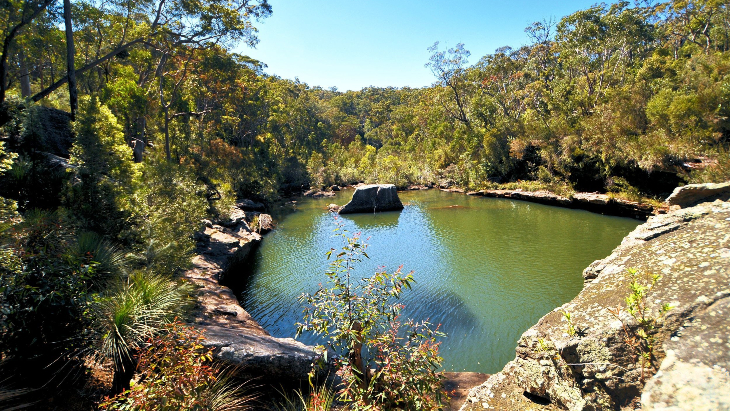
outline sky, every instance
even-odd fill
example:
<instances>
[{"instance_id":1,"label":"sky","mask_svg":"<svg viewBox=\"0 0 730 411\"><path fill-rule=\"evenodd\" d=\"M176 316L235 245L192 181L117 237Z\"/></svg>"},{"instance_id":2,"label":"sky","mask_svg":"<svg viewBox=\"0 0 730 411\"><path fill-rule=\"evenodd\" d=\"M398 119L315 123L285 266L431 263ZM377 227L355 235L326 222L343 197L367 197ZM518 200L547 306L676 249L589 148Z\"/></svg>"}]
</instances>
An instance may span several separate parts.
<instances>
[{"instance_id":1,"label":"sky","mask_svg":"<svg viewBox=\"0 0 730 411\"><path fill-rule=\"evenodd\" d=\"M426 50L438 40L441 50L462 43L471 53L469 64L474 64L483 56L502 46L519 47L530 43L524 28L534 22L552 19L557 22L561 17L596 4L596 0L439 0L269 0L274 12L270 17L254 24L259 30L259 43L255 50L243 45L235 47L232 51L252 57L268 65L266 73L289 79L297 78L311 86L336 87L339 91L358 90L368 86L385 87L424 87L434 83L435 78L429 69L424 66L431 54Z\"/></svg>"}]
</instances>

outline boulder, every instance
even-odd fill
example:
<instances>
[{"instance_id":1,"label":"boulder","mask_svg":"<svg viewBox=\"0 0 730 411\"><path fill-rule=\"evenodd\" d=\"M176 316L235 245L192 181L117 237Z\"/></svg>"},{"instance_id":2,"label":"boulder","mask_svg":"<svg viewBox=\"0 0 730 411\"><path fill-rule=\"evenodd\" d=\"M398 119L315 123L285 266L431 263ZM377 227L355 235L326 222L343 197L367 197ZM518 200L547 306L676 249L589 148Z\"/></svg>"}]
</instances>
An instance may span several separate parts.
<instances>
[{"instance_id":1,"label":"boulder","mask_svg":"<svg viewBox=\"0 0 730 411\"><path fill-rule=\"evenodd\" d=\"M462 410L503 409L538 410L607 410L630 409L663 410L728 409L730 388L730 352L727 348L730 341L730 202L715 201L653 217L630 233L608 258L595 262L584 271L585 286L576 298L547 314L521 336L517 346L515 359L481 385L472 390ZM654 339L653 364L641 362L641 355L648 352L638 333L640 326L636 318L628 313L626 299L630 294L629 283L633 280L628 268L637 269L640 285L650 285L654 274L660 276L643 299L647 316L657 320L651 335ZM663 303L672 307L665 315L659 315Z\"/></svg>"},{"instance_id":2,"label":"boulder","mask_svg":"<svg viewBox=\"0 0 730 411\"><path fill-rule=\"evenodd\" d=\"M264 382L279 384L295 380L306 381L314 363L319 355L315 347L308 346L291 338L277 338L250 332L246 330L228 328L217 325L203 325L199 327L204 333L205 339L201 344L214 349L214 357L227 363L236 365L238 376L255 379L257 383Z\"/></svg>"},{"instance_id":3,"label":"boulder","mask_svg":"<svg viewBox=\"0 0 730 411\"><path fill-rule=\"evenodd\" d=\"M402 210L403 206L398 196L396 187L392 184L374 184L372 185L365 185L357 187L350 202L343 206L339 211L340 214L363 213L367 213L397 210Z\"/></svg>"},{"instance_id":4,"label":"boulder","mask_svg":"<svg viewBox=\"0 0 730 411\"><path fill-rule=\"evenodd\" d=\"M666 203L671 206L678 206L682 208L694 205L700 202L705 202L720 199L727 202L730 198L730 181L722 183L691 184L675 188L671 195L666 199Z\"/></svg>"},{"instance_id":5,"label":"boulder","mask_svg":"<svg viewBox=\"0 0 730 411\"><path fill-rule=\"evenodd\" d=\"M256 220L254 225L250 227L254 232L261 234L265 234L269 232L274 229L274 224L272 216L268 214L255 212L250 212L247 216L248 220L252 221Z\"/></svg>"}]
</instances>

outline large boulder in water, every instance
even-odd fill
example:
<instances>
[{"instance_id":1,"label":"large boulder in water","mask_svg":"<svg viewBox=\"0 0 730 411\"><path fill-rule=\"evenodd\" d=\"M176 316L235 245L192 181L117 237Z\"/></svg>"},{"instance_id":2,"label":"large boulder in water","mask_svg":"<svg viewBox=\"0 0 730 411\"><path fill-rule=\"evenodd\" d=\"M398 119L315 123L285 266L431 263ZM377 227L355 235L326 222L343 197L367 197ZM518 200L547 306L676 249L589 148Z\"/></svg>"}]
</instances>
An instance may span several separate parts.
<instances>
[{"instance_id":1,"label":"large boulder in water","mask_svg":"<svg viewBox=\"0 0 730 411\"><path fill-rule=\"evenodd\" d=\"M364 213L398 210L403 210L403 205L398 196L396 187L392 184L375 184L371 185L364 185L356 188L351 201L344 206L339 210L339 214Z\"/></svg>"}]
</instances>

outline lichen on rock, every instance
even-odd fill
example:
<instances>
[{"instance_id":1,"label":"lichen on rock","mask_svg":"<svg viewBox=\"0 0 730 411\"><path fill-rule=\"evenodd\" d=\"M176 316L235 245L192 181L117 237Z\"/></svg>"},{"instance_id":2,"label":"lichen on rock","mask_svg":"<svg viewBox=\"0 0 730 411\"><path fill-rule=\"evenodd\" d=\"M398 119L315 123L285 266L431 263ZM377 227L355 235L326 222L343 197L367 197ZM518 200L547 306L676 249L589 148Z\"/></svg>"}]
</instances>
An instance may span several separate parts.
<instances>
[{"instance_id":1,"label":"lichen on rock","mask_svg":"<svg viewBox=\"0 0 730 411\"><path fill-rule=\"evenodd\" d=\"M575 299L545 315L538 323L523 334L516 349L517 357L486 382L472 390L462 410L501 409L531 409L606 410L633 409L641 405L642 409L728 409L730 394L730 274L730 203L717 200L653 217L630 233L611 255L590 265L584 272L585 287ZM649 281L653 275L658 275L655 285L645 294L647 315L657 319L652 335L656 342L653 352L654 364L642 363L640 351L646 349L640 337L636 345L629 344L629 337L638 338L639 324L634 316L627 314L626 302L632 277L628 268L634 268ZM569 312L577 332L570 335L563 311ZM664 303L672 307L663 318L660 314Z\"/></svg>"}]
</instances>

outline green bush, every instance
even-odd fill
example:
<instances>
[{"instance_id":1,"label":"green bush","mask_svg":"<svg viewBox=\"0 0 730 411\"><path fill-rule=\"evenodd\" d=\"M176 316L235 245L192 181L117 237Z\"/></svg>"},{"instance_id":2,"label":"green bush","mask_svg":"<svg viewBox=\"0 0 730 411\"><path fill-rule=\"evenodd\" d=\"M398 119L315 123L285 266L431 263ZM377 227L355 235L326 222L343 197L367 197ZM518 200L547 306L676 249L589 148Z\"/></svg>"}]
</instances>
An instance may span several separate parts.
<instances>
[{"instance_id":1,"label":"green bush","mask_svg":"<svg viewBox=\"0 0 730 411\"><path fill-rule=\"evenodd\" d=\"M403 274L399 268L395 273L377 272L371 277L357 279L352 277L353 266L367 256L366 247L357 234L351 237L341 228L337 228L345 243L339 254L332 250L326 254L333 259L327 272L329 287L322 287L314 294L305 294L299 299L306 303L303 322L298 324L298 334L306 331L326 337L326 347L320 348L334 354L333 365L343 381L339 391L340 400L350 403L354 409L387 410L391 409L422 410L437 409L442 405L443 395L441 389L442 373L436 372L442 360L438 355L439 344L435 338L444 334L432 330L427 322L416 323L409 321L401 323L398 318L403 305L396 301L403 291L410 288L413 281L412 274Z\"/></svg>"}]
</instances>

